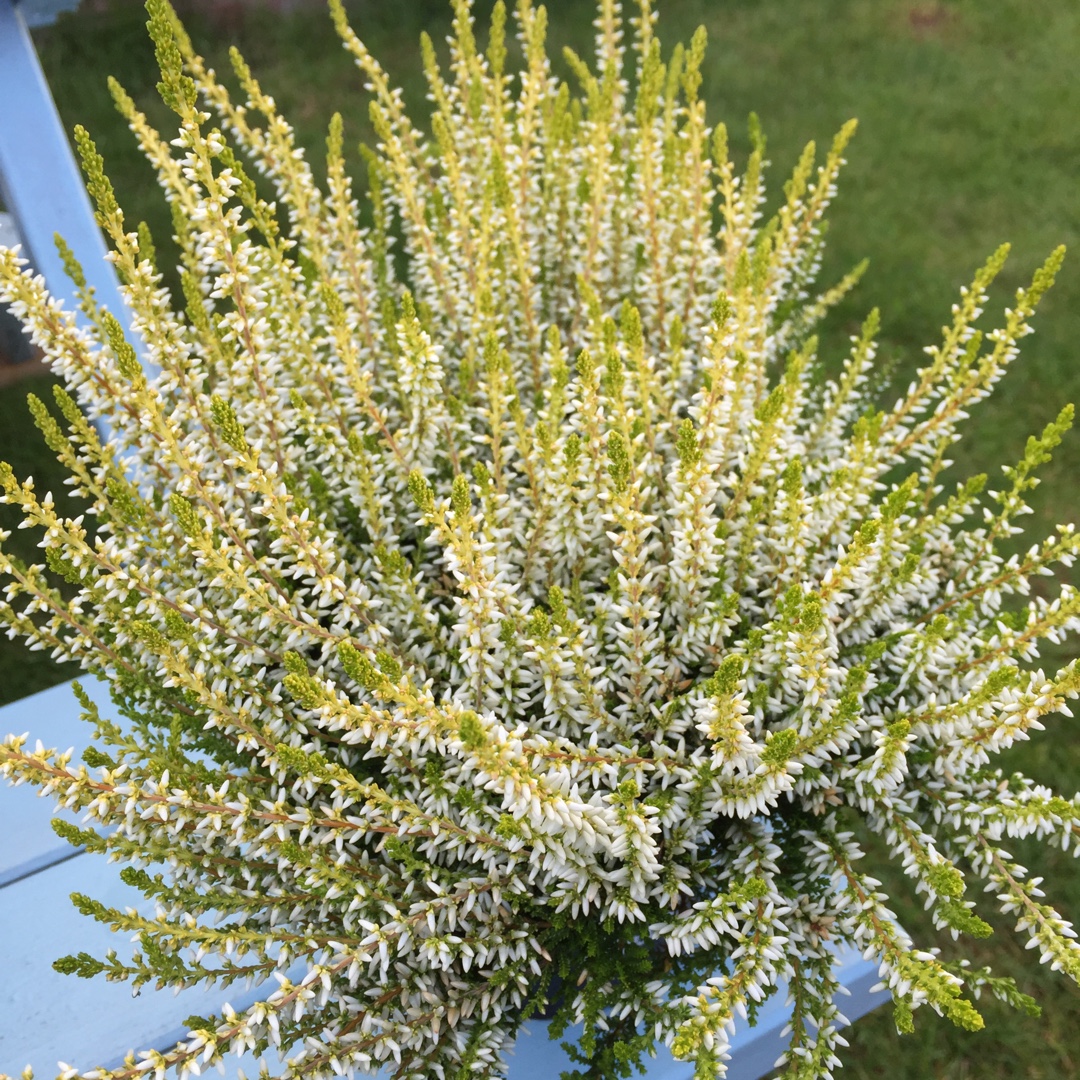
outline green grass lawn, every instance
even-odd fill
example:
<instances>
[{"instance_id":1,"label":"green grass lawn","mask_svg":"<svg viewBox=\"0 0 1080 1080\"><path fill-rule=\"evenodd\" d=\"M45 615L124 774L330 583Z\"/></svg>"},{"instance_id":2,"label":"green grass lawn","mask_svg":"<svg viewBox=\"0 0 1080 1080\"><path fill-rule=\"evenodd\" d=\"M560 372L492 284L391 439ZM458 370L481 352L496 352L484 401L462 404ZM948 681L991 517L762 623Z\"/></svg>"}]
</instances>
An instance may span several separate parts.
<instances>
[{"instance_id":1,"label":"green grass lawn","mask_svg":"<svg viewBox=\"0 0 1080 1080\"><path fill-rule=\"evenodd\" d=\"M866 255L872 261L864 283L831 317L824 336L825 355L838 360L847 336L874 304L883 308L883 357L905 382L946 319L958 289L999 242L1013 241L1013 254L988 311L986 327L1056 243L1074 244L1080 222L1080 5L1053 0L959 0L937 3L885 0L661 0L660 36L671 45L705 23L711 39L704 84L712 119L728 122L736 156L746 155L745 117L756 109L768 136L776 191L808 138L824 142L851 115L861 122L832 219L824 277L835 278ZM914 1037L898 1038L887 1009L855 1027L846 1076L905 1079L1069 1077L1080 1073L1080 994L1062 979L1041 971L1003 924L989 943L964 944L966 953L1016 975L1046 1008L1042 1021L1020 1018L988 1002L986 1033L969 1037L922 1010ZM83 123L98 141L129 218L147 220L164 249L169 220L151 174L111 107L104 76L115 73L152 118L167 122L154 93L156 73L137 4L116 2L113 10L67 17L35 38L66 126ZM191 34L219 70L226 69L225 45L238 44L318 162L330 113L342 110L350 143L369 135L360 80L321 12L282 16L190 17ZM1014 372L971 421L970 436L957 450L957 472L990 471L1020 456L1025 438L1054 417L1063 402L1080 400L1080 244L1047 301ZM352 5L354 26L404 87L414 114L425 108L414 43L422 28L441 41L447 24L443 0L367 0ZM1071 436L1046 472L1029 525L1035 538L1060 521L1080 518L1080 435ZM1035 743L1013 754L1014 765L1071 793L1080 785L1080 749L1072 722L1062 719ZM34 436L14 390L0 396L0 455L40 478L47 466L27 450ZM0 655L0 696L10 700L63 674L7 645ZM1051 898L1080 918L1080 874L1071 858L1032 851L1029 865L1048 878ZM591 11L586 0L553 2L551 41L587 47ZM905 923L916 933L927 926L904 881L881 871Z\"/></svg>"}]
</instances>

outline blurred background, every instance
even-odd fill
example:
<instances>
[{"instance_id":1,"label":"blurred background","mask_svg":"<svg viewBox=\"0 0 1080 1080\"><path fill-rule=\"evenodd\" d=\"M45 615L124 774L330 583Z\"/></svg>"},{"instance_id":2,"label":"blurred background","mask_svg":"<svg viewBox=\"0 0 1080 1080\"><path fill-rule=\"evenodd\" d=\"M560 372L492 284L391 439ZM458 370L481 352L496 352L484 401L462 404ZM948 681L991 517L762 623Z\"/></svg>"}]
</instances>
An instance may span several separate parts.
<instances>
[{"instance_id":1,"label":"blurred background","mask_svg":"<svg viewBox=\"0 0 1080 1080\"><path fill-rule=\"evenodd\" d=\"M1080 401L1080 50L1080 4L1062 0L656 0L665 52L704 23L710 34L703 89L711 122L726 121L737 165L747 156L746 117L754 109L767 135L774 201L806 140L823 144L852 115L861 121L833 209L822 281L830 283L867 256L869 273L824 327L822 353L827 372L839 366L851 334L873 305L883 312L881 360L905 386L927 345L936 341L959 289L1000 242L1011 241L1014 249L982 322L987 329L1056 244L1075 246L1011 373L970 421L951 474L958 478L1016 461L1028 436L1042 428L1066 401ZM992 939L963 945L963 952L1014 976L1045 1007L1042 1020L1029 1019L986 1001L987 1031L971 1037L923 1010L918 1013L915 1036L897 1037L888 1009L858 1023L843 1075L855 1078L1019 1080L1080 1075L1080 991L1042 968L1002 919ZM95 137L128 219L150 224L163 266L169 265L169 214L151 171L113 107L104 80L114 74L155 123L167 130L171 116L156 96L157 73L137 0L85 0L78 9L35 31L34 40L66 128L82 123ZM293 126L319 174L329 116L341 110L354 177L363 178L357 144L371 138L362 84L318 0L189 0L179 6L195 44L221 73L230 71L226 48L236 43ZM353 26L402 87L414 118L428 112L417 41L423 29L441 44L450 26L446 0L347 1ZM0 323L0 456L44 490L63 491L63 476L48 456L28 418L24 393L46 391L48 375L22 339ZM1045 470L1023 547L1033 543L1058 523L1080 519L1080 433L1071 434ZM1011 754L1011 766L1072 794L1080 787L1079 722L1056 717L1041 738ZM0 701L12 700L76 674L0 639ZM1016 854L1049 880L1044 889L1068 914L1080 919L1080 869L1070 857L1018 843ZM554 57L565 43L587 51L594 9L589 0L552 0L549 42ZM935 939L907 879L880 863L878 872L908 929L925 945ZM1054 667L1080 652L1073 641L1041 659ZM7 545L32 560L33 539L16 533ZM476 0L477 17L485 25L490 0ZM0 526L15 526L8 509L0 506Z\"/></svg>"}]
</instances>

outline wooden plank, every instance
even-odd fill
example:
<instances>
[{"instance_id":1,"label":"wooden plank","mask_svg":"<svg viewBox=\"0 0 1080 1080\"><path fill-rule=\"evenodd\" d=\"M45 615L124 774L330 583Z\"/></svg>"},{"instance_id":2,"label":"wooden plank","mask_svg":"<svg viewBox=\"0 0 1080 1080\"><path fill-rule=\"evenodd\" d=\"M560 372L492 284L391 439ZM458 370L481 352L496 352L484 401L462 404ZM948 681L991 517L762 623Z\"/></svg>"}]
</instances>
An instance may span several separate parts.
<instances>
[{"instance_id":1,"label":"wooden plank","mask_svg":"<svg viewBox=\"0 0 1080 1080\"><path fill-rule=\"evenodd\" d=\"M0 941L0 1071L16 1076L29 1063L42 1078L54 1076L60 1060L87 1069L100 1065L118 1066L129 1049L168 1048L186 1033L182 1020L192 1014L216 1014L226 1000L239 1010L258 1001L260 990L191 988L176 994L147 987L134 999L128 983L110 983L101 977L87 980L55 973L50 964L60 956L85 951L101 959L111 947L122 957L132 950L127 938L76 912L69 895L77 890L116 908L134 907L149 913L146 899L118 879L119 866L100 856L81 854L0 889L0 924L5 930ZM270 993L277 983L271 983L262 993Z\"/></svg>"},{"instance_id":2,"label":"wooden plank","mask_svg":"<svg viewBox=\"0 0 1080 1080\"><path fill-rule=\"evenodd\" d=\"M0 888L27 875L71 856L76 849L56 835L50 824L53 816L61 816L77 822L80 816L66 812L58 815L54 799L40 797L37 789L25 784L17 787L0 780L0 883ZM88 745L92 731L91 726L80 719L78 704L68 682L9 704L0 710L0 736L30 734L30 746L39 739L45 747L63 750L73 747L77 755ZM112 705L106 684L91 677L79 680L106 717Z\"/></svg>"},{"instance_id":3,"label":"wooden plank","mask_svg":"<svg viewBox=\"0 0 1080 1080\"><path fill-rule=\"evenodd\" d=\"M24 244L24 254L44 277L52 294L74 311L76 302L73 283L67 278L54 244L54 232L63 236L83 266L88 282L97 290L98 299L127 326L128 317L111 264L105 262L106 245L94 219L92 207L62 123L50 93L23 16L12 0L0 0L0 191L7 210L14 215Z\"/></svg>"},{"instance_id":4,"label":"wooden plank","mask_svg":"<svg viewBox=\"0 0 1080 1080\"><path fill-rule=\"evenodd\" d=\"M790 1043L790 1034L783 1034L790 1021L790 1009L786 1001L786 989L782 988L760 1010L756 1025L751 1029L743 1020L737 1027L731 1045L732 1059L729 1065L727 1080L758 1080L772 1072L777 1060ZM837 949L837 977L846 994L837 995L836 1003L849 1025L892 999L886 990L871 991L880 981L878 961L865 959L854 947L846 946ZM678 1076L688 1078L693 1074L691 1070Z\"/></svg>"}]
</instances>

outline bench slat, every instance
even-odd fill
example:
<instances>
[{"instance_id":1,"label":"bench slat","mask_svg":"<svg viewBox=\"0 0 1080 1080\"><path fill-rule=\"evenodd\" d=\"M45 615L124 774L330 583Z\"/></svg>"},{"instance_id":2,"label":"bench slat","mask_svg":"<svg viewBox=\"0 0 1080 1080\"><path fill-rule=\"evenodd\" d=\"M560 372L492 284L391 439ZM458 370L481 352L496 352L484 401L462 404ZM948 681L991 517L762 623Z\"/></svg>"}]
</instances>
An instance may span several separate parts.
<instances>
[{"instance_id":1,"label":"bench slat","mask_svg":"<svg viewBox=\"0 0 1080 1080\"><path fill-rule=\"evenodd\" d=\"M158 992L147 986L136 999L128 983L108 983L102 976L86 980L54 972L51 965L58 956L85 951L101 959L111 947L122 957L132 952L126 935L112 933L107 927L78 913L68 897L76 890L115 908L135 907L147 912L147 900L118 879L119 866L100 856L82 854L0 889L0 925L9 929L0 940L0 1069L15 1076L29 1063L42 1078L52 1076L59 1060L87 1069L99 1065L118 1065L129 1049L168 1048L184 1035L183 1020L193 1014L215 1014L226 1000L238 1009L258 1001L260 990L245 990L241 983L226 989L190 988L177 995L171 990ZM263 994L271 992L276 982L262 989Z\"/></svg>"},{"instance_id":2,"label":"bench slat","mask_svg":"<svg viewBox=\"0 0 1080 1080\"><path fill-rule=\"evenodd\" d=\"M151 910L141 894L118 881L119 866L100 856L77 854L54 834L48 822L55 814L53 800L36 798L34 788L0 786L0 926L20 928L20 933L0 936L0 969L5 975L0 993L0 1071L15 1074L28 1064L47 1077L59 1060L87 1067L119 1065L129 1048L166 1050L186 1034L182 1022L190 1014L213 1015L227 1002L240 1011L277 987L273 981L248 991L242 987L156 991L148 986L134 999L128 984L109 984L102 978L83 980L53 972L50 963L60 955L85 951L100 959L112 947L122 956L130 946L124 937L77 913L68 895L77 890L113 907ZM0 709L0 734L28 732L48 746L85 748L91 728L79 719L79 707L67 683ZM790 1016L781 991L762 1007L755 1028L739 1023L732 1044L729 1080L756 1080L769 1072L788 1040L780 1035ZM547 1039L546 1024L535 1020L525 1026L511 1059L511 1080L550 1080L572 1064L556 1042ZM850 949L839 950L841 982L852 995L839 1004L851 1022L888 1000L888 993L869 993L878 978L875 964ZM688 1080L694 1070L662 1049L647 1071L647 1080ZM107 686L89 677L80 681L105 715L111 715ZM259 1073L251 1059L230 1059L225 1064L227 1080L237 1080L241 1068L249 1078ZM266 1060L273 1073L280 1059L270 1054ZM289 972L294 981L302 978L303 968Z\"/></svg>"},{"instance_id":3,"label":"bench slat","mask_svg":"<svg viewBox=\"0 0 1080 1080\"><path fill-rule=\"evenodd\" d=\"M111 264L105 261L107 247L94 219L89 197L32 43L21 6L16 7L13 0L0 0L0 191L7 209L14 214L25 248L23 253L44 277L53 295L75 310L75 285L67 278L52 238L59 231L82 264L88 281L97 291L98 298L126 325L129 319Z\"/></svg>"},{"instance_id":4,"label":"bench slat","mask_svg":"<svg viewBox=\"0 0 1080 1080\"><path fill-rule=\"evenodd\" d=\"M58 813L53 798L40 798L37 789L25 784L16 788L0 779L0 889L24 876L71 856L75 849L56 835L49 823L53 817L60 816L77 823L81 816L65 812ZM69 684L65 683L14 702L0 709L0 739L10 734L19 735L29 732L31 749L38 738L47 748L74 749L77 757L90 741L92 728L80 719L79 707ZM91 677L84 677L80 683L106 716L113 716L107 685Z\"/></svg>"}]
</instances>

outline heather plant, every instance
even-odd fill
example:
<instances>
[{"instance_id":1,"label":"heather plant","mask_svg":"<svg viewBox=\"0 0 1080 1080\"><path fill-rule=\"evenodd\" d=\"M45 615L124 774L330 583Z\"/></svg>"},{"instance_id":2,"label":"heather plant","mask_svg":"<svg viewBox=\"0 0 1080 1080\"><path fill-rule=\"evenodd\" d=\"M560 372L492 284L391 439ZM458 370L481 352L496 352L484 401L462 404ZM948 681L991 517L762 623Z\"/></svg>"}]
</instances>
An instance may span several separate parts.
<instances>
[{"instance_id":1,"label":"heather plant","mask_svg":"<svg viewBox=\"0 0 1080 1080\"><path fill-rule=\"evenodd\" d=\"M1013 555L1028 492L1073 419L1066 407L997 484L943 482L960 423L1005 373L1064 254L1056 250L990 333L975 329L1006 248L979 270L911 385L882 410L872 311L834 379L821 374L814 326L861 274L817 292L825 214L854 124L845 125L820 163L811 143L765 220L765 140L752 120L752 154L739 175L699 96L705 32L663 58L648 0L625 27L616 0L600 0L594 63L566 52L574 89L555 74L545 50L545 8L518 0L515 45L500 1L482 51L467 0L455 0L448 70L424 37L431 133L417 126L334 0L331 14L373 97L366 217L343 166L344 121L331 119L323 188L272 101L236 52L237 99L195 53L165 0L149 0L150 25L178 138L160 137L117 82L111 88L172 206L182 297L165 290L149 231L126 222L89 135L75 137L132 314L133 340L82 284L82 322L54 301L13 251L0 250L0 291L66 382L53 411L32 395L30 409L94 521L94 532L3 466L3 495L41 535L42 565L0 555L8 630L110 682L121 725L80 697L96 737L82 764L13 736L0 747L0 770L87 814L84 828L56 822L64 838L126 864L120 875L153 901L153 915L117 910L77 895L78 908L137 941L132 955L65 957L60 970L158 986L269 981L265 999L244 1012L191 1018L185 1042L82 1075L99 1080L195 1073L222 1054L282 1050L291 1079L387 1069L394 1078L501 1076L519 1024L548 1006L555 1036L581 1022L578 1077L623 1077L661 1042L705 1077L721 1076L732 1024L777 991L791 1002L787 1077L831 1077L842 1043L835 947L850 944L877 960L903 1032L921 1005L976 1029L980 994L1036 1009L1011 981L911 941L862 861L864 837L876 834L909 877L943 936L989 934L967 887L981 885L1050 966L1080 979L1075 933L1003 844L1031 834L1079 852L1080 798L1066 799L993 761L1080 692L1080 668L1038 669L1039 646L1080 628L1080 596L1051 578L1080 548L1071 525Z\"/></svg>"}]
</instances>

